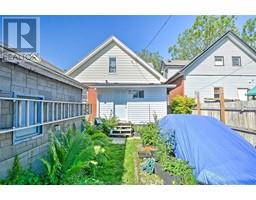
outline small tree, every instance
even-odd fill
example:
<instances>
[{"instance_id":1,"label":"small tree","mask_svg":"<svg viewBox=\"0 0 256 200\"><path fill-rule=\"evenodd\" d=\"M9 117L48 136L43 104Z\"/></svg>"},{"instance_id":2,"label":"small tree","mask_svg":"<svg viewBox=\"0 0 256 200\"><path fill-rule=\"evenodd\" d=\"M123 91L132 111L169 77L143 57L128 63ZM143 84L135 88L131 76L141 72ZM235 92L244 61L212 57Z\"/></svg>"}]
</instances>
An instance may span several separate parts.
<instances>
[{"instance_id":1,"label":"small tree","mask_svg":"<svg viewBox=\"0 0 256 200\"><path fill-rule=\"evenodd\" d=\"M196 105L195 99L193 98L191 98L183 96L175 96L172 101L171 106L171 113L176 114L191 114L192 112L193 107Z\"/></svg>"}]
</instances>

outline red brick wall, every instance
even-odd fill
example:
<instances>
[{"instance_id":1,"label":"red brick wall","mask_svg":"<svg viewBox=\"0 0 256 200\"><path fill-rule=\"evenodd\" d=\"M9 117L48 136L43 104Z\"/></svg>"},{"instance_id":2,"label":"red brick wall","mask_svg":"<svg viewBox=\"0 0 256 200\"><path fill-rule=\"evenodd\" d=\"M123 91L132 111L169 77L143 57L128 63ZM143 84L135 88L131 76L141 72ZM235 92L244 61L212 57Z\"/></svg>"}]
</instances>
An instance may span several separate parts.
<instances>
[{"instance_id":1,"label":"red brick wall","mask_svg":"<svg viewBox=\"0 0 256 200\"><path fill-rule=\"evenodd\" d=\"M178 95L180 96L184 96L184 82L183 77L181 77L179 78L174 81L168 84L175 84L176 86L175 88L169 91L169 96L168 98L170 103L172 99L172 98Z\"/></svg>"},{"instance_id":2,"label":"red brick wall","mask_svg":"<svg viewBox=\"0 0 256 200\"><path fill-rule=\"evenodd\" d=\"M95 118L97 113L96 114L97 110L97 92L95 88L89 88L88 91L88 103L91 104L92 107L90 108L92 108L91 113L89 116L89 121L92 122L93 122Z\"/></svg>"}]
</instances>

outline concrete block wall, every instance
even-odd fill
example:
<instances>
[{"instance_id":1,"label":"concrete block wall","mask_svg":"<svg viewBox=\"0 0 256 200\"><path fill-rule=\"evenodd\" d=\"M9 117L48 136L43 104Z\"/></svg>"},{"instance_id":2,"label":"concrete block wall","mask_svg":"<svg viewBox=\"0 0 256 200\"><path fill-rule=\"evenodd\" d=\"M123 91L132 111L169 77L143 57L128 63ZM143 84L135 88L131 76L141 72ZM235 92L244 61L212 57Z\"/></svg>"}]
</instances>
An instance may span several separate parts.
<instances>
[{"instance_id":1,"label":"concrete block wall","mask_svg":"<svg viewBox=\"0 0 256 200\"><path fill-rule=\"evenodd\" d=\"M72 101L82 102L83 93L82 89L77 88L74 86L69 85L28 70L14 64L0 62L0 96L12 97L14 92L20 93L26 95L37 95L44 96L44 99L49 100ZM82 117L77 119L43 126L43 134L17 144L13 144L13 133L11 132L3 134L0 134L0 178L3 178L7 176L9 170L12 166L15 155L19 155L20 160L23 167L26 168L32 167L33 171L40 171L42 165L39 159L47 153L49 138L49 131L54 132L57 125L60 126L61 132L66 132L67 130L75 125L80 130L82 126ZM0 101L0 129L9 128L13 126L13 104L9 101Z\"/></svg>"}]
</instances>

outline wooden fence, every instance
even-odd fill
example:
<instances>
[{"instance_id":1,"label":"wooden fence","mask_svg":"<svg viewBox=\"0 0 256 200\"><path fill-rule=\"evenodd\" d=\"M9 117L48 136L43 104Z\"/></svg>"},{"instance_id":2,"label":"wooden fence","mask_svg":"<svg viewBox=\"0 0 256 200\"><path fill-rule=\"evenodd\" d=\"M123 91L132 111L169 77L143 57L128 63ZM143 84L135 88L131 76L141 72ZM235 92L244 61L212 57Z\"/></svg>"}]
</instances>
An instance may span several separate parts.
<instances>
[{"instance_id":1,"label":"wooden fence","mask_svg":"<svg viewBox=\"0 0 256 200\"><path fill-rule=\"evenodd\" d=\"M229 126L234 130L241 134L243 137L253 145L256 146L256 101L250 100L252 101L245 101L247 102L240 101L226 102L222 96L222 94L220 98L220 99L212 102L202 103L197 104L197 107L193 110L193 114L196 114L210 116L214 117L222 121ZM197 99L199 99L198 96L197 94Z\"/></svg>"}]
</instances>

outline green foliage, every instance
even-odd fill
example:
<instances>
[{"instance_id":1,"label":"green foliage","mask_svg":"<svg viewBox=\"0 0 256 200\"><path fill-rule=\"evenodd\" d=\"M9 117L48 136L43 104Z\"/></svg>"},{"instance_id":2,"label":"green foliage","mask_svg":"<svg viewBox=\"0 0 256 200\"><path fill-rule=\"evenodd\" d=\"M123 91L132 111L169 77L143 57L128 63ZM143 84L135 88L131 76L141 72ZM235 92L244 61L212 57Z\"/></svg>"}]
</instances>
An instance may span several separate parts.
<instances>
[{"instance_id":1,"label":"green foliage","mask_svg":"<svg viewBox=\"0 0 256 200\"><path fill-rule=\"evenodd\" d=\"M152 63L155 69L159 72L161 72L161 60L163 59L161 55L160 56L159 52L150 52L149 50L145 49L142 50L142 51L138 53L138 56L148 63Z\"/></svg>"},{"instance_id":2,"label":"green foliage","mask_svg":"<svg viewBox=\"0 0 256 200\"><path fill-rule=\"evenodd\" d=\"M169 157L165 155L165 156L162 157L161 161L162 167L163 165L164 170L175 176L178 176L181 180L181 184L192 185L197 184L197 182L194 176L193 175L193 171L191 167L189 166L187 161L185 161L178 159L174 157Z\"/></svg>"},{"instance_id":3,"label":"green foliage","mask_svg":"<svg viewBox=\"0 0 256 200\"><path fill-rule=\"evenodd\" d=\"M107 135L109 134L111 129L113 129L117 126L118 122L118 120L114 115L113 117L105 118L102 119L102 123L103 122L99 127L100 130Z\"/></svg>"},{"instance_id":4,"label":"green foliage","mask_svg":"<svg viewBox=\"0 0 256 200\"><path fill-rule=\"evenodd\" d=\"M134 184L138 184L138 176L136 168L137 168L136 164L137 164L139 157L138 159L138 154L139 146L141 141L139 139L129 138L128 140L127 138L125 153L124 166L125 170L122 179L124 184L130 184L128 185Z\"/></svg>"},{"instance_id":5,"label":"green foliage","mask_svg":"<svg viewBox=\"0 0 256 200\"><path fill-rule=\"evenodd\" d=\"M185 59L190 60L202 52L206 48L210 45L225 33L228 31L232 31L238 34L238 30L236 27L235 22L236 18L233 16L197 16L194 23L190 28L186 29L183 33L179 34L177 43L169 48L169 53L171 53L172 59Z\"/></svg>"},{"instance_id":6,"label":"green foliage","mask_svg":"<svg viewBox=\"0 0 256 200\"><path fill-rule=\"evenodd\" d=\"M19 159L20 158L16 155L14 160L13 165L8 174L8 178L2 181L1 180L2 184L11 185L37 185L42 183L41 178L41 177L37 175L30 170L25 170L21 167Z\"/></svg>"},{"instance_id":7,"label":"green foliage","mask_svg":"<svg viewBox=\"0 0 256 200\"><path fill-rule=\"evenodd\" d=\"M87 135L76 132L78 131L69 130L68 133L57 136L53 135L51 141L49 149L49 157L46 159L41 159L44 165L46 170L46 179L49 184L63 184L68 183L70 179L78 173L80 173L82 169L89 165L90 161L94 158L94 152L93 145L90 139Z\"/></svg>"},{"instance_id":8,"label":"green foliage","mask_svg":"<svg viewBox=\"0 0 256 200\"><path fill-rule=\"evenodd\" d=\"M101 167L97 169L95 174L97 179L98 180L102 183L100 184L110 184L114 185L118 184L122 184L122 177L125 172L124 170L125 164L124 166L125 146L124 144L110 144L106 147L105 147L107 155L108 160Z\"/></svg>"},{"instance_id":9,"label":"green foliage","mask_svg":"<svg viewBox=\"0 0 256 200\"><path fill-rule=\"evenodd\" d=\"M150 123L146 125L145 126L137 127L137 133L138 131L141 135L143 145L151 145L156 146L158 144L159 140L159 131L156 124L154 123Z\"/></svg>"},{"instance_id":10,"label":"green foliage","mask_svg":"<svg viewBox=\"0 0 256 200\"><path fill-rule=\"evenodd\" d=\"M247 20L243 26L242 30L242 34L241 35L243 40L253 48L256 50L256 16L255 18L249 19Z\"/></svg>"},{"instance_id":11,"label":"green foliage","mask_svg":"<svg viewBox=\"0 0 256 200\"><path fill-rule=\"evenodd\" d=\"M192 112L193 107L196 105L195 99L193 98L191 98L183 96L175 96L172 101L171 106L171 113L176 114L191 114Z\"/></svg>"},{"instance_id":12,"label":"green foliage","mask_svg":"<svg viewBox=\"0 0 256 200\"><path fill-rule=\"evenodd\" d=\"M101 133L101 130L99 129L95 126L87 121L85 121L84 124L84 131L83 132L84 134L93 135L97 133Z\"/></svg>"},{"instance_id":13,"label":"green foliage","mask_svg":"<svg viewBox=\"0 0 256 200\"><path fill-rule=\"evenodd\" d=\"M180 179L180 184L187 184L192 185L197 183L197 182L193 174L193 169L189 166L187 161L185 161L175 158L173 151L173 147L171 145L167 144L161 140L158 144L157 146L158 150L157 155L157 159L161 164L164 170L170 173L171 175L179 177L181 180Z\"/></svg>"},{"instance_id":14,"label":"green foliage","mask_svg":"<svg viewBox=\"0 0 256 200\"><path fill-rule=\"evenodd\" d=\"M142 127L136 127L137 131L141 133L141 136L143 144L152 145L156 145L157 149L156 156L156 160L160 162L165 171L169 172L171 175L179 177L181 180L180 184L195 184L197 183L195 177L193 176L193 172L192 168L188 165L188 162L175 158L173 151L173 145L171 145L168 141L168 143L163 141L160 137L159 133L159 129L157 125L155 124L151 124L151 123L147 125Z\"/></svg>"}]
</instances>

